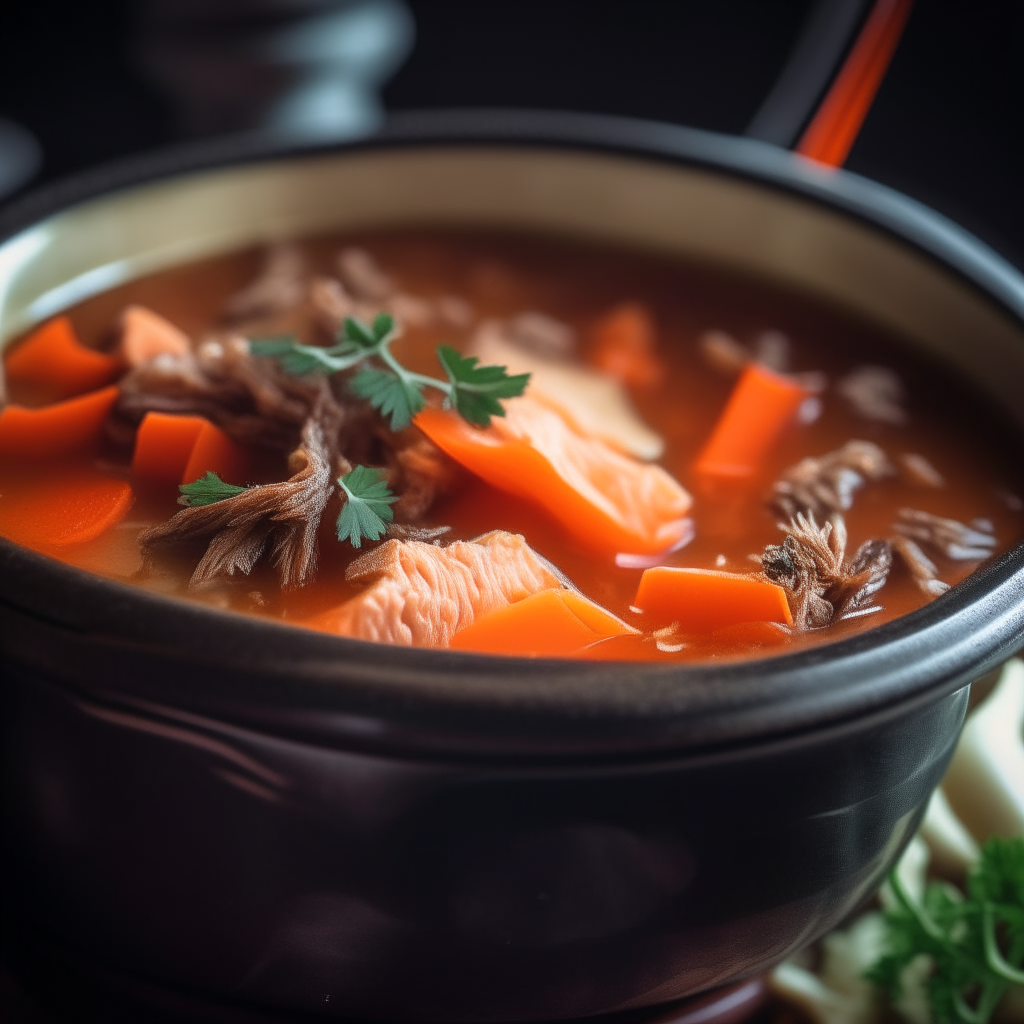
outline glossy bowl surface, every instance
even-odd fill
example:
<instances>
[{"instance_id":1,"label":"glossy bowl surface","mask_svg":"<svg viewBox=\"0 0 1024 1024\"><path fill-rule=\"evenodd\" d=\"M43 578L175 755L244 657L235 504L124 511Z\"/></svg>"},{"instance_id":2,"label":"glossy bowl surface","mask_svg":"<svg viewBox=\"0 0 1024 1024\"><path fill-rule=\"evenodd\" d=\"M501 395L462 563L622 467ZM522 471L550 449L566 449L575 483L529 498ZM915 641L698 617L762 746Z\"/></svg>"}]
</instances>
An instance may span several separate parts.
<instances>
[{"instance_id":1,"label":"glossy bowl surface","mask_svg":"<svg viewBox=\"0 0 1024 1024\"><path fill-rule=\"evenodd\" d=\"M954 747L971 681L1018 646L1024 621L1024 548L1008 552L928 607L852 639L774 659L692 667L509 659L372 646L174 601L97 578L0 541L0 617L9 906L38 930L137 976L226 999L377 1020L541 1020L598 1015L665 1002L760 971L836 923L873 889L910 835ZM358 226L425 223L505 225L695 256L778 280L870 317L968 375L1019 429L1024 419L1024 283L1010 266L942 218L887 190L841 173L823 172L769 146L659 125L558 115L469 113L405 118L374 139L341 149L278 153L247 144L173 153L96 175L34 198L7 214L8 238L0 247L0 337L5 338L93 292L158 268L277 237Z\"/></svg>"}]
</instances>

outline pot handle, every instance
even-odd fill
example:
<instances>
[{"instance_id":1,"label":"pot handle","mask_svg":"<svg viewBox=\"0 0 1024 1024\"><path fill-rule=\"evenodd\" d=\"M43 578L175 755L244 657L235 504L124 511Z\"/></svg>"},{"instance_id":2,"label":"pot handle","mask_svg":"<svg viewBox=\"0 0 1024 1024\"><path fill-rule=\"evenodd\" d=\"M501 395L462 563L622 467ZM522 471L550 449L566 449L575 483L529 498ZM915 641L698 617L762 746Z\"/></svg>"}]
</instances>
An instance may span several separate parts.
<instances>
[{"instance_id":1,"label":"pot handle","mask_svg":"<svg viewBox=\"0 0 1024 1024\"><path fill-rule=\"evenodd\" d=\"M897 48L914 0L875 0L867 14L868 0L818 0L783 70L745 133L751 137L795 150L799 154L830 167L841 167L849 154Z\"/></svg>"}]
</instances>

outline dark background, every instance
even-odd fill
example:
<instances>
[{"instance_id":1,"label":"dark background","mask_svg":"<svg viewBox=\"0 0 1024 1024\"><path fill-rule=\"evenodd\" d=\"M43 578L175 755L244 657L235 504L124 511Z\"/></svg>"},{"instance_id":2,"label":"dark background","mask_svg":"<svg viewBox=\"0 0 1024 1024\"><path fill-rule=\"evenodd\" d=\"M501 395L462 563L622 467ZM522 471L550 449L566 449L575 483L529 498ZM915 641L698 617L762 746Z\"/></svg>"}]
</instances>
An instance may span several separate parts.
<instances>
[{"instance_id":1,"label":"dark background","mask_svg":"<svg viewBox=\"0 0 1024 1024\"><path fill-rule=\"evenodd\" d=\"M518 106L597 111L653 118L725 132L743 132L780 70L810 7L809 0L596 3L573 0L410 0L417 33L414 52L383 90L388 109L448 106ZM1012 0L975 0L959 3L917 0L897 54L846 166L909 193L963 223L1019 265L1024 267L1024 156L1020 139L1024 90L1024 5ZM134 41L145 2L16 3L5 4L0 41L0 112L31 129L43 147L44 163L35 184L126 154L171 143L180 135L170 105L141 70Z\"/></svg>"}]
</instances>

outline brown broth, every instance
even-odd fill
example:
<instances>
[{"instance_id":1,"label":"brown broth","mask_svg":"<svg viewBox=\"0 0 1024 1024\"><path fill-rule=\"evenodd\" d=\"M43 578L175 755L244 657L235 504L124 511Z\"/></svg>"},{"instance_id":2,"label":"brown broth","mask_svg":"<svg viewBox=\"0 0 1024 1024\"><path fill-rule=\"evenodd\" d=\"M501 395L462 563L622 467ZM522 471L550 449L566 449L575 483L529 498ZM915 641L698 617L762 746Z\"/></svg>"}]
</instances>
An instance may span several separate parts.
<instances>
[{"instance_id":1,"label":"brown broth","mask_svg":"<svg viewBox=\"0 0 1024 1024\"><path fill-rule=\"evenodd\" d=\"M646 303L658 325L660 355L671 368L663 384L632 394L645 419L668 443L662 463L693 495L696 538L664 563L745 573L756 569L749 556L782 539L764 496L780 472L806 455L821 455L855 438L877 442L893 459L908 451L924 455L947 480L943 489L921 488L898 478L865 485L847 516L851 551L870 538L888 536L896 510L904 505L967 522L980 516L991 521L1002 552L1024 535L1024 516L1005 495L1024 494L1018 437L976 396L893 337L817 301L740 275L651 255L534 236L446 230L408 230L312 239L302 244L311 266L327 274L340 244L358 244L370 251L404 291L431 300L453 295L469 301L478 319L539 310L574 326L583 341L595 320L621 301ZM735 382L708 367L698 351L697 338L709 328L722 328L745 343L766 329L782 330L793 343L793 371L825 370L831 382L857 366L874 363L896 369L908 388L909 423L896 427L862 419L831 389L824 394L824 414L810 426L793 425L771 452L758 479L714 494L704 491L690 468ZM137 501L124 521L95 541L46 553L107 577L297 624L350 598L360 589L344 581L344 569L354 552L333 537L337 505L330 505L321 532L319 578L299 592L281 593L272 572L261 566L247 579L191 595L185 586L200 552L184 549L162 561L165 571L143 576L136 538L140 530L175 513L175 493L134 483ZM647 625L630 608L642 572L595 559L541 511L474 480L430 510L426 525L451 525L453 540L500 528L521 534L593 599L632 624ZM129 302L145 304L197 337L216 325L225 298L253 279L261 254L247 251L162 272L95 296L68 311L84 342L103 348L119 311ZM677 653L659 652L652 643L622 642L604 656L691 660L774 653L862 631L918 608L927 601L898 561L878 597L882 612L797 636L767 650L724 641L690 643ZM436 374L433 348L442 341L464 348L472 329L409 328L395 351L413 369ZM0 533L4 532L4 508L45 474L59 475L63 466L32 473L0 466ZM977 567L976 562L954 562L931 553L944 580L955 585ZM110 472L129 477L130 452L108 448L99 457ZM284 468L266 465L260 479L282 478Z\"/></svg>"}]
</instances>

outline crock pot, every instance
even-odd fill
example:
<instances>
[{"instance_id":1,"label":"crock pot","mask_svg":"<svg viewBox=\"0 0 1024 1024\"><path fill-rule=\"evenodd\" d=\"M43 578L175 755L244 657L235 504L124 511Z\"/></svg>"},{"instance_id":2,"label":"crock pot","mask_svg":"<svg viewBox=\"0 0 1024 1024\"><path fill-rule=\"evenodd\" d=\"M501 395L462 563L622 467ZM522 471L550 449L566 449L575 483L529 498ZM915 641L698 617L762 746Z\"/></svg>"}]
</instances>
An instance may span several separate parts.
<instances>
[{"instance_id":1,"label":"crock pot","mask_svg":"<svg viewBox=\"0 0 1024 1024\"><path fill-rule=\"evenodd\" d=\"M852 638L787 655L732 663L667 665L502 658L364 644L178 601L108 581L0 540L0 630L5 910L22 928L144 983L235 1005L390 1021L533 1021L595 1016L662 1004L759 973L831 928L873 892L913 833L954 748L972 681L1019 646L1024 625L1024 547L1015 547L921 610ZM0 337L7 339L101 289L180 263L282 238L332 231L416 224L509 227L678 255L740 270L826 300L901 336L984 391L1016 432L1024 425L1024 279L963 230L901 195L844 172L823 170L769 145L657 124L578 115L476 112L397 117L379 135L350 145L282 151L244 140L179 150L89 174L31 197L5 213L0 259Z\"/></svg>"}]
</instances>

